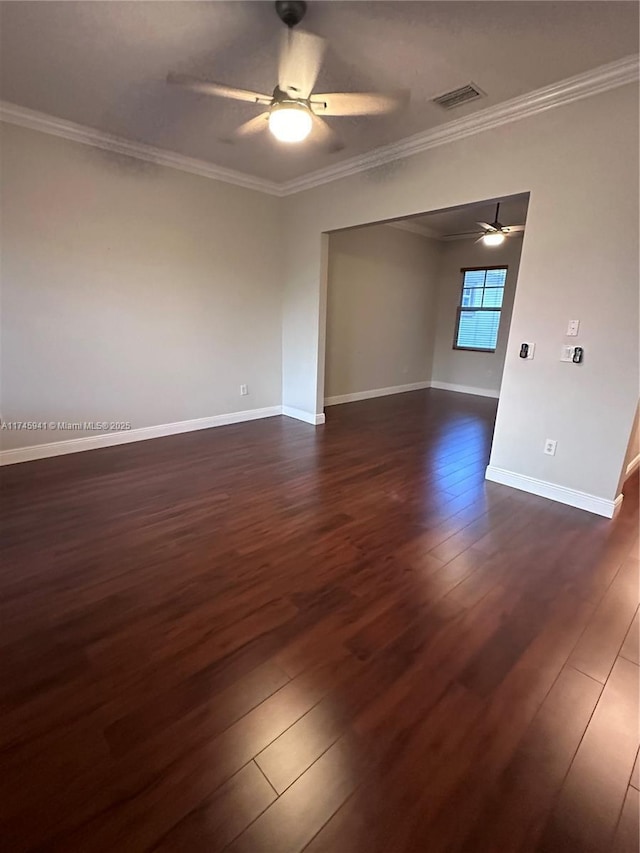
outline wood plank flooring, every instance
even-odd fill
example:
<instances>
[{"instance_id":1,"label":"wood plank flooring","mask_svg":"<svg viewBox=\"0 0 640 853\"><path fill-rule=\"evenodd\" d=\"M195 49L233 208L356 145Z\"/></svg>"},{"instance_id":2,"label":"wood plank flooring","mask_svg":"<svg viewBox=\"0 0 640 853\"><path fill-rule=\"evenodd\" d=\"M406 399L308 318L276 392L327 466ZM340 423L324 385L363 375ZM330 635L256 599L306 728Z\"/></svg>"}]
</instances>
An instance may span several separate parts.
<instances>
[{"instance_id":1,"label":"wood plank flooring","mask_svg":"<svg viewBox=\"0 0 640 853\"><path fill-rule=\"evenodd\" d=\"M496 401L431 389L330 408L323 428L277 418L19 465L2 469L2 560L0 567L0 843L1 851L249 853L469 853L638 851L638 477L628 480L621 512L613 522L485 481Z\"/></svg>"}]
</instances>

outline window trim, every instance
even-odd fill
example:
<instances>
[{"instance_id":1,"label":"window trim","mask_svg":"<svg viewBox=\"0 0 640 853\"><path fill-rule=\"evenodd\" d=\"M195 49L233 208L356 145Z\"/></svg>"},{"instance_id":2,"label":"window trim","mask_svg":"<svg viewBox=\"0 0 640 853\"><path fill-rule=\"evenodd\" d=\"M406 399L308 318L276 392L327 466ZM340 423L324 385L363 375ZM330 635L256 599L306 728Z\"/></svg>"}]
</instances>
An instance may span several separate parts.
<instances>
[{"instance_id":1,"label":"window trim","mask_svg":"<svg viewBox=\"0 0 640 853\"><path fill-rule=\"evenodd\" d=\"M460 325L460 315L463 310L467 311L471 310L470 308L462 306L462 302L465 286L464 288L465 273L468 272L498 270L506 270L505 283L503 290L506 291L509 267L506 263L497 265L487 265L471 267L464 267L460 269L462 276L459 299L456 314L456 320L453 339L453 350L464 352L473 352L491 354L495 354L497 347L497 338L496 341L496 346L492 349L468 347L457 345ZM500 311L500 324L502 317L503 303L500 308L490 307L479 307L472 309L477 311Z\"/></svg>"}]
</instances>

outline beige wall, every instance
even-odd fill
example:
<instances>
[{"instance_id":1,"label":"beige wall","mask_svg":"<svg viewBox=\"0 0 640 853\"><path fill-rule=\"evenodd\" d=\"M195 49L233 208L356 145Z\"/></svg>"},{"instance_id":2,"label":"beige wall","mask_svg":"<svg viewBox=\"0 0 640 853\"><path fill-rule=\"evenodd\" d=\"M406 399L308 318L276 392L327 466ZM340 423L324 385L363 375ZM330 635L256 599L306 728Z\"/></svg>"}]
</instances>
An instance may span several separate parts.
<instances>
[{"instance_id":1,"label":"beige wall","mask_svg":"<svg viewBox=\"0 0 640 853\"><path fill-rule=\"evenodd\" d=\"M627 478L627 469L632 466L640 455L640 409L636 408L635 416L633 421L623 468L621 483Z\"/></svg>"},{"instance_id":2,"label":"beige wall","mask_svg":"<svg viewBox=\"0 0 640 853\"><path fill-rule=\"evenodd\" d=\"M526 478L543 481L612 501L615 497L638 396L638 86L630 84L288 197L285 201L286 254L283 323L283 392L285 405L312 412L322 412L324 392L324 281L322 277L322 232L441 209L484 199L531 192L528 215L491 460L492 465ZM579 342L586 350L582 366L560 363L559 356L568 319L581 319ZM536 342L535 360L526 362L518 357L518 341ZM542 453L546 437L558 441L555 457ZM602 221L617 223L602 239Z\"/></svg>"},{"instance_id":3,"label":"beige wall","mask_svg":"<svg viewBox=\"0 0 640 853\"><path fill-rule=\"evenodd\" d=\"M281 277L279 273L278 198L180 172L10 125L2 125L2 416L5 420L62 421L128 420L136 428L281 404ZM83 433L3 432L1 436L4 448L77 438ZM249 396L239 396L242 382L249 386Z\"/></svg>"},{"instance_id":4,"label":"beige wall","mask_svg":"<svg viewBox=\"0 0 640 853\"><path fill-rule=\"evenodd\" d=\"M517 280L522 243L521 237L511 237L500 247L487 247L472 240L464 240L441 243L441 261L438 282L437 317L432 379L436 385L455 386L470 392L476 391L491 396L498 396L502 378ZM456 350L453 346L457 317L457 309L460 303L462 280L461 268L485 266L504 265L508 267L503 306L496 351L491 353Z\"/></svg>"},{"instance_id":5,"label":"beige wall","mask_svg":"<svg viewBox=\"0 0 640 853\"><path fill-rule=\"evenodd\" d=\"M327 299L326 398L414 383L428 381L431 375L435 312L435 295L439 247L433 240L389 226L376 226L331 234L329 240L329 266Z\"/></svg>"}]
</instances>

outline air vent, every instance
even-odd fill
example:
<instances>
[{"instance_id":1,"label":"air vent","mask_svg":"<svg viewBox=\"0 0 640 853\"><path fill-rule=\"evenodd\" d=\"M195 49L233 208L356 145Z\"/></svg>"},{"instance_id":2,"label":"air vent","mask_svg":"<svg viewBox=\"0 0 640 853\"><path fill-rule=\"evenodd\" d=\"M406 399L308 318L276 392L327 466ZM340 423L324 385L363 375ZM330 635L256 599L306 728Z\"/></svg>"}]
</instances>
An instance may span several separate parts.
<instances>
[{"instance_id":1,"label":"air vent","mask_svg":"<svg viewBox=\"0 0 640 853\"><path fill-rule=\"evenodd\" d=\"M466 103L482 97L486 94L473 83L467 85L443 94L433 99L432 102L447 110L452 109Z\"/></svg>"}]
</instances>

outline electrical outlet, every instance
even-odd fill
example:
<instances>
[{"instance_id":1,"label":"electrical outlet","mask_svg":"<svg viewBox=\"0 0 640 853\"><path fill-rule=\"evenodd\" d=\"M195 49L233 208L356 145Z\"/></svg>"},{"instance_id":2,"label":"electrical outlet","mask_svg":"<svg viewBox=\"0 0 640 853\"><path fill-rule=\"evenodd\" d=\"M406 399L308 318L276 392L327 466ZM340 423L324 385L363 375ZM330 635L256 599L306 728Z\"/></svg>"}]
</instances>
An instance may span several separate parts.
<instances>
[{"instance_id":1,"label":"electrical outlet","mask_svg":"<svg viewBox=\"0 0 640 853\"><path fill-rule=\"evenodd\" d=\"M544 447L544 453L548 455L554 456L556 452L557 441L552 439L546 439Z\"/></svg>"},{"instance_id":2,"label":"electrical outlet","mask_svg":"<svg viewBox=\"0 0 640 853\"><path fill-rule=\"evenodd\" d=\"M248 395L248 386L245 384L241 384L240 389L240 396L244 396Z\"/></svg>"},{"instance_id":3,"label":"electrical outlet","mask_svg":"<svg viewBox=\"0 0 640 853\"><path fill-rule=\"evenodd\" d=\"M579 332L579 328L580 322L579 320L570 320L568 324L566 335L569 336L577 336Z\"/></svg>"}]
</instances>

